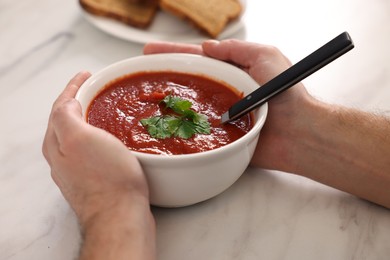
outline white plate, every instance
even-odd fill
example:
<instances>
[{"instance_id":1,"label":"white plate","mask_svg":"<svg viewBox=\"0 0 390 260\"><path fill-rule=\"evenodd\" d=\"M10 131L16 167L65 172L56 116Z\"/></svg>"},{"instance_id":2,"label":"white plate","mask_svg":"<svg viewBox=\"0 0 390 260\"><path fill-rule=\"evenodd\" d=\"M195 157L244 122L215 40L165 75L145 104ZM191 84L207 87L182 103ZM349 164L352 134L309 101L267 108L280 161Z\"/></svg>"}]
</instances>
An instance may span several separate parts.
<instances>
[{"instance_id":1,"label":"white plate","mask_svg":"<svg viewBox=\"0 0 390 260\"><path fill-rule=\"evenodd\" d=\"M152 23L148 29L140 29L126 25L115 20L89 14L81 8L83 13L88 21L99 29L109 34L119 38L134 42L145 43L152 41L173 41L178 42L199 43L209 38L203 35L188 23L180 20L180 19L162 11L158 11ZM224 39L229 37L236 33L243 27L242 16L245 10L246 4L246 0L240 0L243 6L243 10L240 18L229 23L223 32L219 35L218 39Z\"/></svg>"}]
</instances>

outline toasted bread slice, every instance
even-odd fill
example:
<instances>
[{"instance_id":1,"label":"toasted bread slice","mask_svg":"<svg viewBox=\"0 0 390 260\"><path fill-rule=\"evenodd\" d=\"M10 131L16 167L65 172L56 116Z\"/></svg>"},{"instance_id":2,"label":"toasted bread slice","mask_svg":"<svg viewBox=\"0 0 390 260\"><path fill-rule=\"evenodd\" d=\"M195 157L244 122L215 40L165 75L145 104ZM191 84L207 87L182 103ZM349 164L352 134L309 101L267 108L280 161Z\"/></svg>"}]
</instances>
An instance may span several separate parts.
<instances>
[{"instance_id":1,"label":"toasted bread slice","mask_svg":"<svg viewBox=\"0 0 390 260\"><path fill-rule=\"evenodd\" d=\"M94 15L111 18L132 26L140 28L145 28L149 26L153 19L158 8L158 0L147 0L141 1L137 3L127 0L79 0L80 4L84 10Z\"/></svg>"},{"instance_id":2,"label":"toasted bread slice","mask_svg":"<svg viewBox=\"0 0 390 260\"><path fill-rule=\"evenodd\" d=\"M197 27L212 37L215 38L222 32L230 20L237 18L240 14L242 10L242 7L239 0L160 0L160 7L164 10L183 19L188 19Z\"/></svg>"}]
</instances>

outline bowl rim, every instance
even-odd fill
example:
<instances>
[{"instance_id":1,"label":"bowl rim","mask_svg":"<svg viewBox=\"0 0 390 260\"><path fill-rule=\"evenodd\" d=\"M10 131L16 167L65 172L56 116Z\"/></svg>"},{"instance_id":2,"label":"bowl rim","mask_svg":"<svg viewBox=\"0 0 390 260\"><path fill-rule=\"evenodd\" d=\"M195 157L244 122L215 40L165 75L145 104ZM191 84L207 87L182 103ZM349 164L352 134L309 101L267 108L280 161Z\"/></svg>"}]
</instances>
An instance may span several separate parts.
<instances>
[{"instance_id":1,"label":"bowl rim","mask_svg":"<svg viewBox=\"0 0 390 260\"><path fill-rule=\"evenodd\" d=\"M268 104L266 103L251 112L252 116L255 121L253 126L245 135L230 143L214 149L195 153L185 154L163 155L165 154L154 154L134 151L129 148L128 149L138 158L143 161L152 160L158 162L163 162L177 160L181 160L206 157L211 156L215 156L233 149L242 143L253 139L260 131L266 120L268 112ZM235 71L247 81L252 81L251 84L259 85L250 75L241 69L229 63L209 57L196 54L182 53L159 53L155 54L141 55L132 57L115 62L107 66L93 74L81 85L76 94L75 99L79 101L80 97L87 92L87 88L95 83L98 79L124 65L131 62L134 62L139 59L144 60L144 59L165 58L196 59L203 60L211 64L213 63L217 66L221 66ZM167 68L168 69L158 69L142 70L131 72L110 78L106 83L98 88L98 90L94 96L96 96L105 85L119 77L143 71L175 71L198 75L201 74L229 85L240 91L241 91L231 84L212 75L208 75L207 73L201 73L171 69ZM84 108L82 112L83 119L85 122L86 118Z\"/></svg>"}]
</instances>

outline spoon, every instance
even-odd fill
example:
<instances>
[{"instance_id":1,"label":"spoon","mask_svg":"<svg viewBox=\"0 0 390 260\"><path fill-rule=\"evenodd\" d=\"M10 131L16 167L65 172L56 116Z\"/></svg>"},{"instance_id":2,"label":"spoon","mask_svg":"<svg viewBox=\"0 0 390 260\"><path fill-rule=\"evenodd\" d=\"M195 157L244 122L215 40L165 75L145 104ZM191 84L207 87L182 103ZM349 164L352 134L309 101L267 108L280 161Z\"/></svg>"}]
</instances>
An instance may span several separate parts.
<instances>
[{"instance_id":1,"label":"spoon","mask_svg":"<svg viewBox=\"0 0 390 260\"><path fill-rule=\"evenodd\" d=\"M228 111L221 116L221 122L222 124L236 119L248 113L268 101L273 97L294 85L310 75L349 51L354 47L351 37L346 31L333 39L297 63L263 85L230 107Z\"/></svg>"}]
</instances>

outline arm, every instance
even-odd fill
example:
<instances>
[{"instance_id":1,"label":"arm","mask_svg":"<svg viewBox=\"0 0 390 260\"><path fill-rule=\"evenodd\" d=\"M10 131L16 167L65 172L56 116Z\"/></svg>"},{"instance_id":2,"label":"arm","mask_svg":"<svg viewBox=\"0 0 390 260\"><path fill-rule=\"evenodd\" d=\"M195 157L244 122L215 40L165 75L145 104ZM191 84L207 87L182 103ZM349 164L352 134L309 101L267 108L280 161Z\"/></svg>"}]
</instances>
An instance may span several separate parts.
<instances>
[{"instance_id":1,"label":"arm","mask_svg":"<svg viewBox=\"0 0 390 260\"><path fill-rule=\"evenodd\" d=\"M137 160L119 140L102 130L87 124L82 118L80 104L73 98L82 83L89 77L89 73L80 73L70 81L64 91L54 103L50 117L43 145L43 153L51 168L52 177L75 212L81 226L84 241L81 250L81 259L155 259L155 231L154 220L150 210L148 189L145 177Z\"/></svg>"},{"instance_id":2,"label":"arm","mask_svg":"<svg viewBox=\"0 0 390 260\"><path fill-rule=\"evenodd\" d=\"M266 127L263 132L253 159L253 164L262 167L290 172L304 176L335 188L339 189L384 206L390 209L390 122L387 118L344 107L325 104L311 98L307 97L295 111L294 115L287 118L280 117L277 121L286 120L287 124L283 125L276 122ZM275 149L271 148L271 143L278 143L282 149Z\"/></svg>"},{"instance_id":3,"label":"arm","mask_svg":"<svg viewBox=\"0 0 390 260\"><path fill-rule=\"evenodd\" d=\"M80 255L80 260L99 259L154 259L155 252L154 245L154 222L149 210L149 201L142 198L138 201L133 198L124 198L117 200L115 205L106 211L96 215L93 218L83 225L83 244Z\"/></svg>"},{"instance_id":4,"label":"arm","mask_svg":"<svg viewBox=\"0 0 390 260\"><path fill-rule=\"evenodd\" d=\"M259 142L252 160L253 165L260 167L288 172L300 175L347 192L381 205L390 208L390 121L386 118L343 107L323 103L310 96L301 83L270 100L266 122L260 136ZM200 46L179 44L159 43L152 43L145 46L144 50L146 54L162 52L190 52L208 56L236 64L245 70L262 85L292 65L277 48L269 46L234 40L226 40L221 42L207 41Z\"/></svg>"}]
</instances>

